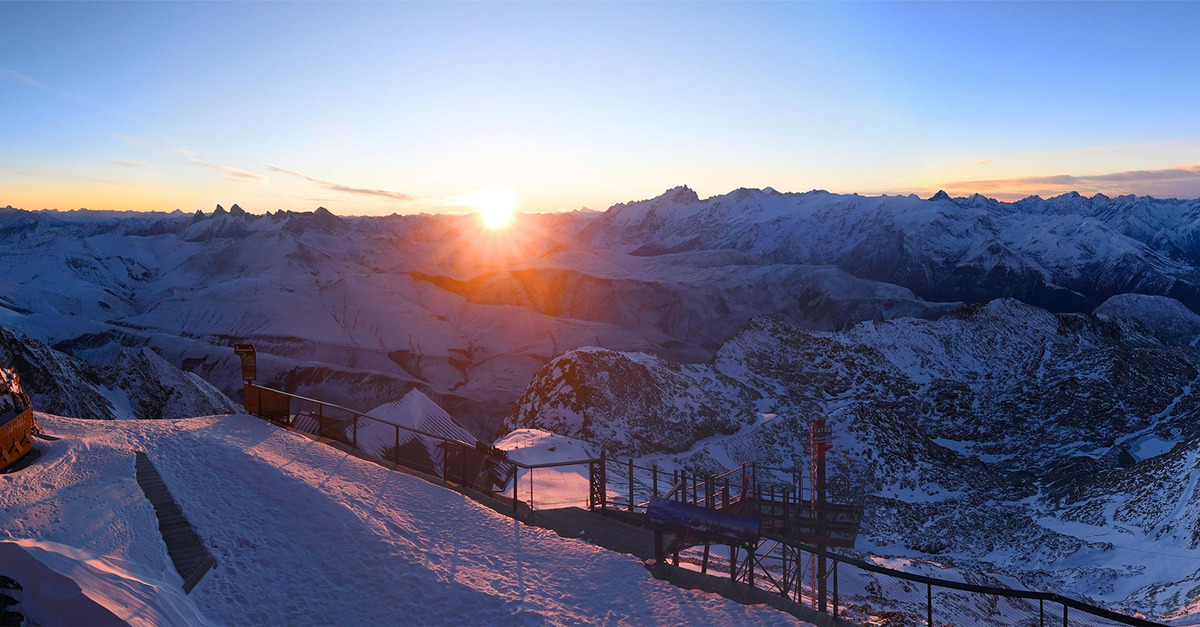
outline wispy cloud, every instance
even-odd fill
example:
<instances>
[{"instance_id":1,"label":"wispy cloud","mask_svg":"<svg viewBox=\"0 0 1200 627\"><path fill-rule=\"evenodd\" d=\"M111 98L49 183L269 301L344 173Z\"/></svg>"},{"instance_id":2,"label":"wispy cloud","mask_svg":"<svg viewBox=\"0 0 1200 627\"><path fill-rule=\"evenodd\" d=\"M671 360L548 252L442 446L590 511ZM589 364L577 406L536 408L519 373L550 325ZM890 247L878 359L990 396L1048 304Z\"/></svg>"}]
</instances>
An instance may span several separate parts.
<instances>
[{"instance_id":1,"label":"wispy cloud","mask_svg":"<svg viewBox=\"0 0 1200 627\"><path fill-rule=\"evenodd\" d=\"M266 176L231 166L216 163L200 159L194 151L184 148L175 147L175 151L184 158L187 162L214 170L222 174L222 179L231 182L241 183L252 182L266 184L270 182Z\"/></svg>"},{"instance_id":2,"label":"wispy cloud","mask_svg":"<svg viewBox=\"0 0 1200 627\"><path fill-rule=\"evenodd\" d=\"M191 163L200 165L214 170L223 174L222 179L233 182L254 182L265 183L269 180L266 176L230 166L205 161L198 158L192 157L187 160Z\"/></svg>"},{"instance_id":3,"label":"wispy cloud","mask_svg":"<svg viewBox=\"0 0 1200 627\"><path fill-rule=\"evenodd\" d=\"M30 86L45 90L50 88L36 80L23 74L10 69L0 68L0 76L5 76L14 81Z\"/></svg>"},{"instance_id":4,"label":"wispy cloud","mask_svg":"<svg viewBox=\"0 0 1200 627\"><path fill-rule=\"evenodd\" d=\"M398 192L375 189L354 187L320 179L292 170L285 169L271 164L264 164L264 169L302 179L316 184L326 189L343 193L376 196L402 201L416 200L414 196Z\"/></svg>"},{"instance_id":5,"label":"wispy cloud","mask_svg":"<svg viewBox=\"0 0 1200 627\"><path fill-rule=\"evenodd\" d=\"M1034 194L1050 195L1074 191L1085 193L1174 195L1179 196L1200 196L1200 165L1181 165L1174 168L1151 170L1132 170L1109 173L1085 175L1073 175L1069 174L961 181L946 184L944 188L951 192L995 194L999 197L1020 197Z\"/></svg>"},{"instance_id":6,"label":"wispy cloud","mask_svg":"<svg viewBox=\"0 0 1200 627\"><path fill-rule=\"evenodd\" d=\"M983 166L985 167L989 165L993 162L992 158L976 161L976 165Z\"/></svg>"},{"instance_id":7,"label":"wispy cloud","mask_svg":"<svg viewBox=\"0 0 1200 627\"><path fill-rule=\"evenodd\" d=\"M148 151L155 150L153 143L147 140L117 133L110 133L110 136L123 142L131 146Z\"/></svg>"}]
</instances>

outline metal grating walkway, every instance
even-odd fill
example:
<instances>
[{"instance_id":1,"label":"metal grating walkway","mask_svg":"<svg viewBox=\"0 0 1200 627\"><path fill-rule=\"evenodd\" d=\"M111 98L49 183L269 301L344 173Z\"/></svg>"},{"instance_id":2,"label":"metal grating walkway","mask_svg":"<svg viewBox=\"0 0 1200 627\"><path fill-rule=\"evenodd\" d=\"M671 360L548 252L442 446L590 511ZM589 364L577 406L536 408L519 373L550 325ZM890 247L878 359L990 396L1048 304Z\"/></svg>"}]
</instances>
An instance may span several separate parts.
<instances>
[{"instance_id":1,"label":"metal grating walkway","mask_svg":"<svg viewBox=\"0 0 1200 627\"><path fill-rule=\"evenodd\" d=\"M193 529L170 493L165 483L146 454L139 451L136 455L136 477L147 498L153 505L158 519L160 532L176 569L184 581L183 590L189 593L211 568L216 567L216 562Z\"/></svg>"}]
</instances>

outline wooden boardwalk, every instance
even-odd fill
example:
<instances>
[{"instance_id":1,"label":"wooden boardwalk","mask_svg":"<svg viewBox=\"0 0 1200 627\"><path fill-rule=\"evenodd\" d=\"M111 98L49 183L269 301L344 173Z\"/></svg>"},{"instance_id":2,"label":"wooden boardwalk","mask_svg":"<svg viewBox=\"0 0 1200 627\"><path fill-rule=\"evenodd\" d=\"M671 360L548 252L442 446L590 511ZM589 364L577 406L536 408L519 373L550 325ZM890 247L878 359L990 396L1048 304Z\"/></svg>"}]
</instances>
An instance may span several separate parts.
<instances>
[{"instance_id":1,"label":"wooden boardwalk","mask_svg":"<svg viewBox=\"0 0 1200 627\"><path fill-rule=\"evenodd\" d=\"M179 506L174 500L162 478L146 454L139 451L136 455L136 477L147 498L153 505L158 519L160 532L176 569L184 581L183 590L188 594L210 569L216 566L216 562L190 525Z\"/></svg>"}]
</instances>

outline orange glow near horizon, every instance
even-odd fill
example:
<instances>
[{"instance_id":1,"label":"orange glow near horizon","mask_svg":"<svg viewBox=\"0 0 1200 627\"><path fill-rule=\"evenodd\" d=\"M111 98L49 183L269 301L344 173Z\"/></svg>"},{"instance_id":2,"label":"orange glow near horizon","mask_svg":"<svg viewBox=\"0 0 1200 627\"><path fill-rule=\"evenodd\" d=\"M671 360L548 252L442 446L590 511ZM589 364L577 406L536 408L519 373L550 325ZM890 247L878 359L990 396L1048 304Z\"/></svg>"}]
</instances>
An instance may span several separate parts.
<instances>
[{"instance_id":1,"label":"orange glow near horizon","mask_svg":"<svg viewBox=\"0 0 1200 627\"><path fill-rule=\"evenodd\" d=\"M490 229L499 229L509 226L513 219L517 208L517 204L511 190L497 188L481 190L464 195L461 199L464 204L475 209L478 214L483 225Z\"/></svg>"}]
</instances>

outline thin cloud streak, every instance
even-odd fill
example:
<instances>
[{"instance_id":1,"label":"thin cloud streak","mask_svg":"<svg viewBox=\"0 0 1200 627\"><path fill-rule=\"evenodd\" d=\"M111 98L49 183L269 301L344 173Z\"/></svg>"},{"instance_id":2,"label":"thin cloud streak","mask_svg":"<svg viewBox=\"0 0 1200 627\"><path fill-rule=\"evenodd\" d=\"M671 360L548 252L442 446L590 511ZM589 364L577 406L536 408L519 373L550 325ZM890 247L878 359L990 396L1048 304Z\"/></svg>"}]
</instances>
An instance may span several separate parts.
<instances>
[{"instance_id":1,"label":"thin cloud streak","mask_svg":"<svg viewBox=\"0 0 1200 627\"><path fill-rule=\"evenodd\" d=\"M264 164L264 168L271 171L299 178L316 184L326 189L343 193L376 196L402 201L410 201L417 200L417 198L407 194L385 190L352 187L337 183L320 179L292 170L285 169L271 164Z\"/></svg>"},{"instance_id":2,"label":"thin cloud streak","mask_svg":"<svg viewBox=\"0 0 1200 627\"><path fill-rule=\"evenodd\" d=\"M123 142L131 146L145 150L150 151L155 149L154 145L149 141L139 138L116 133L109 133L110 136Z\"/></svg>"},{"instance_id":3,"label":"thin cloud streak","mask_svg":"<svg viewBox=\"0 0 1200 627\"><path fill-rule=\"evenodd\" d=\"M191 156L188 160L191 163L209 168L222 173L222 179L232 182L255 182L264 183L268 182L268 178L263 175L251 172L230 166L205 161Z\"/></svg>"},{"instance_id":4,"label":"thin cloud streak","mask_svg":"<svg viewBox=\"0 0 1200 627\"><path fill-rule=\"evenodd\" d=\"M1060 175L962 181L945 184L945 189L967 192L991 193L1000 196L1016 197L1021 194L1028 195L1037 194L1041 195L1062 193L1072 191L1117 194L1135 194L1162 193L1200 196L1200 165L1181 165L1174 168L1151 170L1135 170L1089 175Z\"/></svg>"},{"instance_id":5,"label":"thin cloud streak","mask_svg":"<svg viewBox=\"0 0 1200 627\"><path fill-rule=\"evenodd\" d=\"M0 75L8 76L11 79L23 84L45 90L49 89L47 86L32 78L10 69L0 68Z\"/></svg>"}]
</instances>

